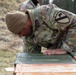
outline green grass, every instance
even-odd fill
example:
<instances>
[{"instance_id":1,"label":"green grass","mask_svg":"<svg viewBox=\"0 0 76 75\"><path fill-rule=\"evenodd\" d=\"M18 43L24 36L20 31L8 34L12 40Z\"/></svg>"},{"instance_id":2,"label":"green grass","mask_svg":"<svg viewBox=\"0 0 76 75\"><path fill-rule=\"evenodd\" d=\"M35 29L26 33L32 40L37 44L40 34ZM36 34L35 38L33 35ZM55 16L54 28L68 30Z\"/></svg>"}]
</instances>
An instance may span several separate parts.
<instances>
[{"instance_id":1,"label":"green grass","mask_svg":"<svg viewBox=\"0 0 76 75\"><path fill-rule=\"evenodd\" d=\"M5 68L12 67L14 66L15 58L16 60L16 54L20 51L4 51L0 50L0 75L12 75L13 72L7 72L6 73Z\"/></svg>"}]
</instances>

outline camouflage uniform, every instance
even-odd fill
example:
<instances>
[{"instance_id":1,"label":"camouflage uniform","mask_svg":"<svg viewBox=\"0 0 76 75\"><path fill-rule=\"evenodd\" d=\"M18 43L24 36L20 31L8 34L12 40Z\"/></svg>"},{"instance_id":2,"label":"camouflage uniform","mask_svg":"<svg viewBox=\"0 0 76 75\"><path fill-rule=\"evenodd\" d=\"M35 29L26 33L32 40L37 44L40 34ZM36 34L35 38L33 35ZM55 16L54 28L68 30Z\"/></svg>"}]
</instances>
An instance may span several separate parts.
<instances>
[{"instance_id":1,"label":"camouflage uniform","mask_svg":"<svg viewBox=\"0 0 76 75\"><path fill-rule=\"evenodd\" d=\"M38 2L37 6L30 0L27 0L20 5L20 9L19 10L24 12L26 8L27 9L31 9L31 10L37 7L40 6ZM38 22L37 18L36 17L36 21L35 19L36 23L37 26ZM24 43L25 44L24 40L25 41L24 37L23 36L22 38ZM23 47L25 51L26 47L26 46Z\"/></svg>"},{"instance_id":2,"label":"camouflage uniform","mask_svg":"<svg viewBox=\"0 0 76 75\"><path fill-rule=\"evenodd\" d=\"M25 40L26 45L26 49L25 52L29 52L29 53L33 52L33 53L35 52L36 53L40 51L41 47L45 47L49 49L49 48L51 49L55 49L60 48L69 52L76 51L76 15L70 12L59 8L55 5L53 4L49 4L51 5L44 5L37 8L33 10L32 11L32 15L33 13L35 20L37 16L38 18L40 23L37 27L37 25L33 25L33 34L29 37L25 37L26 41Z\"/></svg>"},{"instance_id":3,"label":"camouflage uniform","mask_svg":"<svg viewBox=\"0 0 76 75\"><path fill-rule=\"evenodd\" d=\"M33 2L30 0L28 0L24 2L20 5L20 11L24 11L26 9L33 9L39 6L40 6L38 3L36 7Z\"/></svg>"}]
</instances>

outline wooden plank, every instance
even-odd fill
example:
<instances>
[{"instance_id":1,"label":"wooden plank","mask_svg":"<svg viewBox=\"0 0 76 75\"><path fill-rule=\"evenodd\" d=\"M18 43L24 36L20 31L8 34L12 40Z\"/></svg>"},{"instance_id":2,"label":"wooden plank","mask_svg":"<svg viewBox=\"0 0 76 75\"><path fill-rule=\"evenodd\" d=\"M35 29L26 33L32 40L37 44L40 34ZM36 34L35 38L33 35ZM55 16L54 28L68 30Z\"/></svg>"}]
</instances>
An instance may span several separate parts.
<instances>
[{"instance_id":1,"label":"wooden plank","mask_svg":"<svg viewBox=\"0 0 76 75\"><path fill-rule=\"evenodd\" d=\"M15 72L14 70L15 73L22 72L20 73L25 72L49 72L47 73L52 72L76 72L76 64L17 64L15 68Z\"/></svg>"},{"instance_id":2,"label":"wooden plank","mask_svg":"<svg viewBox=\"0 0 76 75\"><path fill-rule=\"evenodd\" d=\"M14 71L14 67L9 67L4 69L7 71L12 72Z\"/></svg>"},{"instance_id":3,"label":"wooden plank","mask_svg":"<svg viewBox=\"0 0 76 75\"><path fill-rule=\"evenodd\" d=\"M33 73L16 73L16 75L76 75L76 72L53 72L49 73L43 72L45 73L39 72L35 72L37 73L31 72Z\"/></svg>"}]
</instances>

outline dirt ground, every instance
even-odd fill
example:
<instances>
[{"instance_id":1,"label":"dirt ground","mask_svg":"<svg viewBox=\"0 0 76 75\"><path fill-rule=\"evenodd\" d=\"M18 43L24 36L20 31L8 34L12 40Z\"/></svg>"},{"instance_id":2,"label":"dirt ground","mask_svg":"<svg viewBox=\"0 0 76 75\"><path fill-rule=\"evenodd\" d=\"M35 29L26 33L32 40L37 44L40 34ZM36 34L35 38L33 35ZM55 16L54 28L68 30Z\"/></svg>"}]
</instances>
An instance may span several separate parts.
<instances>
[{"instance_id":1,"label":"dirt ground","mask_svg":"<svg viewBox=\"0 0 76 75\"><path fill-rule=\"evenodd\" d=\"M23 43L22 39L21 39L18 37L14 35L9 31L8 30L6 26L5 20L5 16L7 12L15 10L18 10L19 6L20 3L26 0L0 0L0 75L12 75L12 72L8 72L4 69L6 68L13 67L15 61L16 55L17 53L22 51L23 49L23 45L22 47Z\"/></svg>"}]
</instances>

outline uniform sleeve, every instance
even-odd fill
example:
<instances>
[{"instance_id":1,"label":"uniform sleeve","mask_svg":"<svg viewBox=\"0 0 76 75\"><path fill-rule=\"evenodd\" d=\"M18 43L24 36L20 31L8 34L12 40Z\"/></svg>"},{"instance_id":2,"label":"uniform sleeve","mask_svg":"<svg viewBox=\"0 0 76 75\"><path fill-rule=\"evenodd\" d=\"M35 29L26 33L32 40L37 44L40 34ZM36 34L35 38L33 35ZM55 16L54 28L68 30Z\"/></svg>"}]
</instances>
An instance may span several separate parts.
<instances>
[{"instance_id":1,"label":"uniform sleeve","mask_svg":"<svg viewBox=\"0 0 76 75\"><path fill-rule=\"evenodd\" d=\"M24 11L27 9L31 9L36 8L32 6L29 0L26 1L22 3L21 3L20 7L20 11L26 12Z\"/></svg>"},{"instance_id":2,"label":"uniform sleeve","mask_svg":"<svg viewBox=\"0 0 76 75\"><path fill-rule=\"evenodd\" d=\"M63 41L62 49L69 51L73 51L76 50L76 15L71 12L68 11L60 8L52 4L50 5L44 5L37 8L33 10L35 18L37 17L42 19L41 20L45 22L46 26L47 24L49 28L52 29L57 29L60 33L60 31L64 31L67 27L68 29L67 28L68 31L67 32L65 41ZM43 25L42 23L41 25Z\"/></svg>"},{"instance_id":3,"label":"uniform sleeve","mask_svg":"<svg viewBox=\"0 0 76 75\"><path fill-rule=\"evenodd\" d=\"M46 12L48 9L48 5L43 5L41 6L40 6L32 10L32 11L36 20L37 16L38 18L44 16L44 14L48 13Z\"/></svg>"},{"instance_id":4,"label":"uniform sleeve","mask_svg":"<svg viewBox=\"0 0 76 75\"><path fill-rule=\"evenodd\" d=\"M76 14L73 13L63 9L57 8L54 10L59 11L55 14L54 18L56 23L55 24L57 27L54 28L58 28L59 31L63 31L63 30L68 32L64 35L66 36L65 40L64 40L61 48L64 50L69 51L67 52L71 52L75 51L76 53ZM66 29L67 29L67 30L66 31Z\"/></svg>"},{"instance_id":5,"label":"uniform sleeve","mask_svg":"<svg viewBox=\"0 0 76 75\"><path fill-rule=\"evenodd\" d=\"M24 3L21 3L19 8L21 8L18 10L23 11L27 8L27 2L22 2Z\"/></svg>"},{"instance_id":6,"label":"uniform sleeve","mask_svg":"<svg viewBox=\"0 0 76 75\"><path fill-rule=\"evenodd\" d=\"M60 8L53 4L48 4L50 5L43 5L33 10L33 11L35 18L37 17L41 20L42 18L42 22L43 21L47 24L49 28L55 29L59 29L57 30L62 29L63 30L70 25L73 19L72 14L71 12L64 10Z\"/></svg>"},{"instance_id":7,"label":"uniform sleeve","mask_svg":"<svg viewBox=\"0 0 76 75\"><path fill-rule=\"evenodd\" d=\"M63 42L62 49L67 51L70 52L75 51L76 53L76 14L73 19L73 21L70 27L69 27L67 36L65 41Z\"/></svg>"},{"instance_id":8,"label":"uniform sleeve","mask_svg":"<svg viewBox=\"0 0 76 75\"><path fill-rule=\"evenodd\" d=\"M40 53L41 51L41 46L36 45L33 41L33 40L29 38L25 38L24 43L25 43L25 47L24 52L31 53Z\"/></svg>"}]
</instances>

